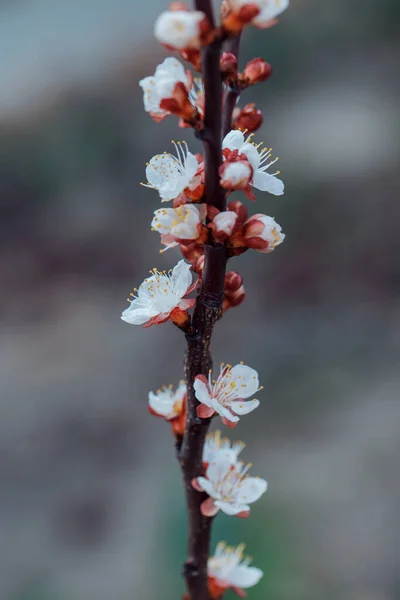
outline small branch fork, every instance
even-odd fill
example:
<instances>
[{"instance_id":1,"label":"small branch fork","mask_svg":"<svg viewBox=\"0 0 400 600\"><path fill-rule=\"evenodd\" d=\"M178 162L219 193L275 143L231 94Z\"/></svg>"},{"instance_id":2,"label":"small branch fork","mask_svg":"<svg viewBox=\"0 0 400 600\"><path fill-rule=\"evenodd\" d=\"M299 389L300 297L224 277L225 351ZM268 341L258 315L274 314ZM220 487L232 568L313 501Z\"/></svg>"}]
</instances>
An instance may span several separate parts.
<instances>
[{"instance_id":1,"label":"small branch fork","mask_svg":"<svg viewBox=\"0 0 400 600\"><path fill-rule=\"evenodd\" d=\"M201 374L207 376L212 364L210 349L211 338L216 321L222 316L222 307L227 256L225 244L211 242L204 245L205 261L201 287L197 297L191 326L186 333L187 346L185 362L185 375L187 387L187 414L184 438L177 445L177 453L183 475L188 514L188 542L187 557L182 569L190 600L210 600L208 587L207 564L209 552L212 519L201 515L200 506L206 496L194 490L191 484L192 480L203 472L202 453L205 439L210 423L210 419L199 419L196 411L198 403L194 393L193 384L196 376ZM223 112L223 94L220 70L220 57L224 41L221 36L202 49L202 68L205 93L205 103L204 126L201 136L204 147L206 187L206 203L221 211L226 209L226 195L219 183L218 169L222 161L222 138L231 128L232 114L239 93L232 90L226 95ZM195 8L205 13L213 27L215 25L211 0L195 0ZM237 55L239 48L239 37L229 41L229 51Z\"/></svg>"}]
</instances>

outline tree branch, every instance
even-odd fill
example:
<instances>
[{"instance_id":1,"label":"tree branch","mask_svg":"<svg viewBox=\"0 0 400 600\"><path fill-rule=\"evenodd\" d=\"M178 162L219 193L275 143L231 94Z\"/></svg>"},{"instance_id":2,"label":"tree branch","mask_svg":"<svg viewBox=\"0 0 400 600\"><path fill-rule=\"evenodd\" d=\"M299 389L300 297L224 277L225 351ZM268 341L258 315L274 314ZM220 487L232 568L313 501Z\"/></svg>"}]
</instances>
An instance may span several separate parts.
<instances>
[{"instance_id":1,"label":"tree branch","mask_svg":"<svg viewBox=\"0 0 400 600\"><path fill-rule=\"evenodd\" d=\"M204 246L205 258L201 289L197 297L191 327L186 334L187 346L185 365L185 375L187 387L187 412L185 432L181 447L178 453L184 481L188 514L188 544L187 557L183 567L183 571L190 600L209 600L207 566L212 522L212 518L201 516L200 507L206 496L194 490L191 481L203 473L202 453L205 439L210 423L210 419L199 419L196 411L198 404L193 387L195 377L200 374L207 376L212 366L210 343L215 323L221 317L227 256L224 244L209 243ZM202 49L202 65L205 101L204 127L201 136L204 146L206 197L206 203L224 211L226 206L225 191L220 187L218 170L222 160L221 128L222 124L222 87L219 63L223 39L217 39ZM195 7L206 14L210 22L215 25L211 0L195 0Z\"/></svg>"}]
</instances>

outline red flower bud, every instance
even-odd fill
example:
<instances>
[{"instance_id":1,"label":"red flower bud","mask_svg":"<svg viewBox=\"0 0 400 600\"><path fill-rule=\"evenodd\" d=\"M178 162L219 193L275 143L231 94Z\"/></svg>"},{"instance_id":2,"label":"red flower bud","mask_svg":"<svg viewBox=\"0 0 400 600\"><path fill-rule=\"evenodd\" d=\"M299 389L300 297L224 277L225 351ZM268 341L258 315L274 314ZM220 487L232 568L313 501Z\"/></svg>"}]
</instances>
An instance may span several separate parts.
<instances>
[{"instance_id":1,"label":"red flower bud","mask_svg":"<svg viewBox=\"0 0 400 600\"><path fill-rule=\"evenodd\" d=\"M263 120L263 116L261 110L257 109L254 103L248 103L243 109L238 111L238 113L235 117L233 123L233 129L241 129L242 131L246 130L249 132L253 132L259 129L262 124Z\"/></svg>"},{"instance_id":2,"label":"red flower bud","mask_svg":"<svg viewBox=\"0 0 400 600\"><path fill-rule=\"evenodd\" d=\"M229 295L230 294L237 291L241 287L243 283L243 279L241 275L234 271L228 271L225 276L225 294Z\"/></svg>"},{"instance_id":3,"label":"red flower bud","mask_svg":"<svg viewBox=\"0 0 400 600\"><path fill-rule=\"evenodd\" d=\"M181 252L183 256L189 263L193 264L197 261L199 257L203 256L204 252L204 245L195 243L191 243L189 244L180 244Z\"/></svg>"},{"instance_id":4,"label":"red flower bud","mask_svg":"<svg viewBox=\"0 0 400 600\"><path fill-rule=\"evenodd\" d=\"M238 218L236 224L237 226L242 224L245 220L247 217L247 209L245 205L239 201L235 200L234 201L230 201L227 206L228 210L231 211L235 212L238 216Z\"/></svg>"},{"instance_id":5,"label":"red flower bud","mask_svg":"<svg viewBox=\"0 0 400 600\"><path fill-rule=\"evenodd\" d=\"M237 57L233 54L228 52L224 52L220 58L220 68L221 72L225 75L236 75L238 68L238 64Z\"/></svg>"},{"instance_id":6,"label":"red flower bud","mask_svg":"<svg viewBox=\"0 0 400 600\"><path fill-rule=\"evenodd\" d=\"M270 77L272 73L272 66L268 62L261 58L255 58L248 62L243 72L240 77L241 81L242 81L248 85L253 85L264 81Z\"/></svg>"}]
</instances>

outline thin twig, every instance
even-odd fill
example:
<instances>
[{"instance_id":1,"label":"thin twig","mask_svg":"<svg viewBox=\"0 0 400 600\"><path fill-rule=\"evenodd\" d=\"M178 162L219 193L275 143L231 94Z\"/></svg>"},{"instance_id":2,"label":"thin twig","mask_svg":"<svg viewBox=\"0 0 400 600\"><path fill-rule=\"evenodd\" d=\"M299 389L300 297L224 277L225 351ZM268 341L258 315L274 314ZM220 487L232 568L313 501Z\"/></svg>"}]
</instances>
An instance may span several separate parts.
<instances>
[{"instance_id":1,"label":"thin twig","mask_svg":"<svg viewBox=\"0 0 400 600\"><path fill-rule=\"evenodd\" d=\"M207 567L212 519L201 514L200 506L206 496L194 490L192 486L192 480L203 472L202 452L206 435L211 419L199 419L196 411L198 403L194 393L193 385L196 375L207 375L212 366L210 343L215 323L221 317L226 265L226 249L224 245L211 243L204 246L205 258L201 289L197 297L191 328L186 334L187 346L185 365L185 375L187 386L187 412L185 432L179 454L185 488L188 513L188 544L187 557L183 567L183 571L190 600L209 600ZM202 66L205 95L204 129L201 137L204 145L205 163L206 203L224 211L226 205L225 194L219 183L218 169L222 161L221 128L222 124L222 88L219 63L223 39L217 39L202 49ZM195 0L195 8L204 12L214 26L212 5L210 0Z\"/></svg>"}]
</instances>

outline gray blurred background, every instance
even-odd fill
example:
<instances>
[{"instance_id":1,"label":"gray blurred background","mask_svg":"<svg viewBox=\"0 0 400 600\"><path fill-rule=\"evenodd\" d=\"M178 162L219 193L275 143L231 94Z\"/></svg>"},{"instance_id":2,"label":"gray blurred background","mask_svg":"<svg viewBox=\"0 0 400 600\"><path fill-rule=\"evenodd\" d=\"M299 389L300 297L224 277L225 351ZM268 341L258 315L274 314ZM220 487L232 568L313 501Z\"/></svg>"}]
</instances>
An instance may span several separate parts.
<instances>
[{"instance_id":1,"label":"gray blurred background","mask_svg":"<svg viewBox=\"0 0 400 600\"><path fill-rule=\"evenodd\" d=\"M156 191L140 188L146 160L169 147L171 137L188 140L191 149L198 150L190 131L177 131L174 117L157 126L143 111L138 79L151 73L166 53L152 40L152 23L166 3L160 0L2 0L0 4L0 120L1 276L0 525L0 598L9 600L178 600L184 588L179 574L185 546L185 511L169 426L147 414L147 391L181 379L184 338L171 324L144 330L119 321L127 293L145 277L150 267L172 267L180 256L174 248L160 257L158 236L148 226L159 201ZM270 256L248 252L230 265L244 275L249 299L218 323L213 349L216 362L243 360L258 370L265 388L257 414L247 416L230 436L248 442L242 458L253 461L253 472L268 479L270 488L246 521L220 515L215 523L213 541L244 542L265 577L248 595L254 600L397 600L400 596L400 488L397 456L400 449L400 314L399 159L400 107L398 29L400 6L398 0L294 0L279 26L266 32L248 29L243 43L242 62L260 54L272 63L276 72L267 84L244 94L241 104L255 99L265 113L265 124L256 137L274 148L286 187L285 197L277 198L260 193L251 211L274 215L288 239Z\"/></svg>"}]
</instances>

